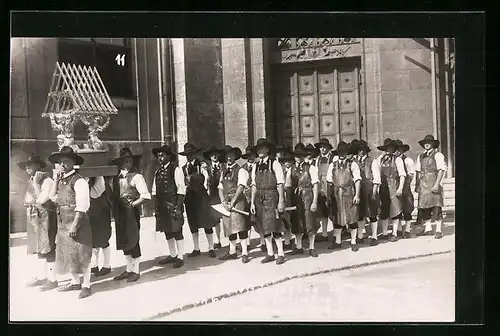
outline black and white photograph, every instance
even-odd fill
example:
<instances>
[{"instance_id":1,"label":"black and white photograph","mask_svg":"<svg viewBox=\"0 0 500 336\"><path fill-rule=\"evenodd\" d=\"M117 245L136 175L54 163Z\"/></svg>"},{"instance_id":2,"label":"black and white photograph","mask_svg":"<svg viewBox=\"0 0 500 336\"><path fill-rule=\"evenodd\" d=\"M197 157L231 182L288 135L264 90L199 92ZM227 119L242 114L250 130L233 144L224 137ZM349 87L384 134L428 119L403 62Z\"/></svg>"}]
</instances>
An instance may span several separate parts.
<instances>
[{"instance_id":1,"label":"black and white photograph","mask_svg":"<svg viewBox=\"0 0 500 336\"><path fill-rule=\"evenodd\" d=\"M59 322L174 322L371 322L402 323L455 321L455 67L455 38L435 37L243 37L103 37L12 37L10 42L9 317L12 322L44 321Z\"/></svg>"}]
</instances>

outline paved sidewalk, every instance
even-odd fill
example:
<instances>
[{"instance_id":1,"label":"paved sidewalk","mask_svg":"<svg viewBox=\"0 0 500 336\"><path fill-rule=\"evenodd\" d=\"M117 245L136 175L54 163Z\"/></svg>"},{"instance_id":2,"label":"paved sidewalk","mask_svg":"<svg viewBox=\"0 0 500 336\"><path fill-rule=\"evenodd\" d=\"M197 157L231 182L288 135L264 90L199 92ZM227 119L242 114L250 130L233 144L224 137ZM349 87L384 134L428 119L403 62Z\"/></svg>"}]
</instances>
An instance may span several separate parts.
<instances>
[{"instance_id":1,"label":"paved sidewalk","mask_svg":"<svg viewBox=\"0 0 500 336\"><path fill-rule=\"evenodd\" d=\"M111 278L124 270L124 258L120 251L112 251L113 272L103 279L92 278L92 296L82 300L78 300L78 292L61 293L54 291L41 293L38 289L24 287L31 278L36 256L26 256L26 246L22 244L22 238L17 238L16 244L11 244L9 277L10 283L10 320L15 321L135 321L153 320L164 317L176 312L248 291L254 290L292 279L349 268L454 251L454 222L445 223L445 238L436 241L433 237L420 237L391 243L387 242L375 247L363 247L357 252L352 252L345 241L344 249L336 251L327 250L328 243L317 243L318 258L289 256L286 263L279 266L274 263L261 264L260 259L265 255L257 249L251 250L250 255L252 259L249 264L242 264L241 259L226 261L209 258L206 253L194 259L186 258L186 265L180 269L159 266L154 259L158 256L167 254L168 249L164 236L153 232L154 218L142 218L141 245L143 252L141 267L141 279L136 283L115 282ZM193 245L187 225L185 225L185 253L191 252ZM207 244L203 232L200 236L202 253L207 250ZM221 242L226 246L217 252L218 256L227 253L227 238ZM67 277L59 283L64 284L68 281ZM110 242L114 248L114 235ZM254 245L258 243L258 239L253 239ZM251 238L258 238L255 234Z\"/></svg>"}]
</instances>

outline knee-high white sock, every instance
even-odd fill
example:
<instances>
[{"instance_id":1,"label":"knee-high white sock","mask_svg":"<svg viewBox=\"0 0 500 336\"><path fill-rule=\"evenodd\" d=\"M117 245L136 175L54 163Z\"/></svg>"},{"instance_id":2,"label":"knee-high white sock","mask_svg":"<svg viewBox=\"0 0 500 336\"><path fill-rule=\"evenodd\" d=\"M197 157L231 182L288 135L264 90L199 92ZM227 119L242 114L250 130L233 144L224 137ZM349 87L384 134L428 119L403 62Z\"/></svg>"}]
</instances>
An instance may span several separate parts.
<instances>
[{"instance_id":1,"label":"knee-high white sock","mask_svg":"<svg viewBox=\"0 0 500 336\"><path fill-rule=\"evenodd\" d=\"M436 233L441 232L442 232L442 220L437 220L436 223Z\"/></svg>"},{"instance_id":2,"label":"knee-high white sock","mask_svg":"<svg viewBox=\"0 0 500 336\"><path fill-rule=\"evenodd\" d=\"M284 256L283 238L281 237L277 238L275 238L275 240L277 247L277 252L278 256Z\"/></svg>"},{"instance_id":3,"label":"knee-high white sock","mask_svg":"<svg viewBox=\"0 0 500 336\"><path fill-rule=\"evenodd\" d=\"M262 245L266 244L265 239L263 234L261 232L260 237L260 244Z\"/></svg>"},{"instance_id":4,"label":"knee-high white sock","mask_svg":"<svg viewBox=\"0 0 500 336\"><path fill-rule=\"evenodd\" d=\"M176 249L176 243L174 238L168 240L169 252L170 256L173 258L177 256Z\"/></svg>"},{"instance_id":5,"label":"knee-high white sock","mask_svg":"<svg viewBox=\"0 0 500 336\"><path fill-rule=\"evenodd\" d=\"M296 247L297 249L301 249L303 248L302 241L303 233L297 233L296 235L295 233L296 239Z\"/></svg>"},{"instance_id":6,"label":"knee-high white sock","mask_svg":"<svg viewBox=\"0 0 500 336\"><path fill-rule=\"evenodd\" d=\"M411 221L404 221L405 230L407 233L411 233ZM403 226L403 221L401 223Z\"/></svg>"},{"instance_id":7,"label":"knee-high white sock","mask_svg":"<svg viewBox=\"0 0 500 336\"><path fill-rule=\"evenodd\" d=\"M99 267L98 258L99 260L99 248L93 248L92 251L91 268L95 267Z\"/></svg>"},{"instance_id":8,"label":"knee-high white sock","mask_svg":"<svg viewBox=\"0 0 500 336\"><path fill-rule=\"evenodd\" d=\"M425 221L425 232L429 232L432 231L432 224L430 220L426 220L428 221Z\"/></svg>"},{"instance_id":9,"label":"knee-high white sock","mask_svg":"<svg viewBox=\"0 0 500 336\"><path fill-rule=\"evenodd\" d=\"M340 244L341 244L341 236L342 230L340 229L335 228L334 231L335 243Z\"/></svg>"},{"instance_id":10,"label":"knee-high white sock","mask_svg":"<svg viewBox=\"0 0 500 336\"><path fill-rule=\"evenodd\" d=\"M284 234L284 240L286 244L290 244L291 237L291 233L290 230L286 230Z\"/></svg>"},{"instance_id":11,"label":"knee-high white sock","mask_svg":"<svg viewBox=\"0 0 500 336\"><path fill-rule=\"evenodd\" d=\"M106 268L110 268L110 246L107 247L102 249L103 255L103 267Z\"/></svg>"},{"instance_id":12,"label":"knee-high white sock","mask_svg":"<svg viewBox=\"0 0 500 336\"><path fill-rule=\"evenodd\" d=\"M80 284L80 277L78 273L71 273L71 284L77 285Z\"/></svg>"},{"instance_id":13,"label":"knee-high white sock","mask_svg":"<svg viewBox=\"0 0 500 336\"><path fill-rule=\"evenodd\" d=\"M38 274L37 278L41 280L47 278L47 264L46 259L38 259Z\"/></svg>"},{"instance_id":14,"label":"knee-high white sock","mask_svg":"<svg viewBox=\"0 0 500 336\"><path fill-rule=\"evenodd\" d=\"M248 230L248 238L246 239L246 243L247 247L250 246L251 240L251 230Z\"/></svg>"},{"instance_id":15,"label":"knee-high white sock","mask_svg":"<svg viewBox=\"0 0 500 336\"><path fill-rule=\"evenodd\" d=\"M324 237L328 237L328 229L329 219L325 218L321 218L320 220L322 231L322 236Z\"/></svg>"},{"instance_id":16,"label":"knee-high white sock","mask_svg":"<svg viewBox=\"0 0 500 336\"><path fill-rule=\"evenodd\" d=\"M125 255L126 261L126 271L130 273L131 272L133 272L133 258L129 255Z\"/></svg>"},{"instance_id":17,"label":"knee-high white sock","mask_svg":"<svg viewBox=\"0 0 500 336\"><path fill-rule=\"evenodd\" d=\"M214 240L213 233L211 234L206 234L208 243L208 249L209 251L214 249Z\"/></svg>"},{"instance_id":18,"label":"knee-high white sock","mask_svg":"<svg viewBox=\"0 0 500 336\"><path fill-rule=\"evenodd\" d=\"M196 233L192 233L192 235L194 246L194 250L200 250L199 243L199 234L197 231Z\"/></svg>"},{"instance_id":19,"label":"knee-high white sock","mask_svg":"<svg viewBox=\"0 0 500 336\"><path fill-rule=\"evenodd\" d=\"M47 275L47 277L50 282L53 282L57 280L56 276L55 263L56 262L47 262L48 277Z\"/></svg>"},{"instance_id":20,"label":"knee-high white sock","mask_svg":"<svg viewBox=\"0 0 500 336\"><path fill-rule=\"evenodd\" d=\"M236 247L237 241L235 240L230 240L229 243L229 253L231 254L235 254L236 252Z\"/></svg>"},{"instance_id":21,"label":"knee-high white sock","mask_svg":"<svg viewBox=\"0 0 500 336\"><path fill-rule=\"evenodd\" d=\"M357 235L359 239L362 239L363 237L363 233L365 226L365 222L363 219L362 221L358 221L358 226Z\"/></svg>"},{"instance_id":22,"label":"knee-high white sock","mask_svg":"<svg viewBox=\"0 0 500 336\"><path fill-rule=\"evenodd\" d=\"M382 228L382 233L383 235L387 235L388 233L388 219L383 219L385 220L381 220Z\"/></svg>"},{"instance_id":23,"label":"knee-high white sock","mask_svg":"<svg viewBox=\"0 0 500 336\"><path fill-rule=\"evenodd\" d=\"M82 287L89 288L90 288L90 285L91 271L90 267L87 267L83 272L83 280Z\"/></svg>"},{"instance_id":24,"label":"knee-high white sock","mask_svg":"<svg viewBox=\"0 0 500 336\"><path fill-rule=\"evenodd\" d=\"M244 239L241 241L242 251L242 255L248 255L248 239Z\"/></svg>"},{"instance_id":25,"label":"knee-high white sock","mask_svg":"<svg viewBox=\"0 0 500 336\"><path fill-rule=\"evenodd\" d=\"M358 229L352 229L350 230L351 236L351 244L356 244L357 233Z\"/></svg>"},{"instance_id":26,"label":"knee-high white sock","mask_svg":"<svg viewBox=\"0 0 500 336\"><path fill-rule=\"evenodd\" d=\"M314 234L309 234L309 249L311 250L315 249L315 239L316 235Z\"/></svg>"},{"instance_id":27,"label":"knee-high white sock","mask_svg":"<svg viewBox=\"0 0 500 336\"><path fill-rule=\"evenodd\" d=\"M378 235L378 221L374 221L376 222L372 222L371 225L372 234L371 238L376 239L377 239Z\"/></svg>"},{"instance_id":28,"label":"knee-high white sock","mask_svg":"<svg viewBox=\"0 0 500 336\"><path fill-rule=\"evenodd\" d=\"M266 249L267 247L267 252L269 256L274 256L274 251L273 249L272 238L273 240L272 236L270 236L263 238L265 239Z\"/></svg>"},{"instance_id":29,"label":"knee-high white sock","mask_svg":"<svg viewBox=\"0 0 500 336\"><path fill-rule=\"evenodd\" d=\"M137 258L133 258L133 272L137 274L139 274L140 266L140 259L142 258L138 257Z\"/></svg>"},{"instance_id":30,"label":"knee-high white sock","mask_svg":"<svg viewBox=\"0 0 500 336\"><path fill-rule=\"evenodd\" d=\"M392 228L393 226L392 232L393 236L397 236L398 229L399 225L399 219L393 219L392 222Z\"/></svg>"},{"instance_id":31,"label":"knee-high white sock","mask_svg":"<svg viewBox=\"0 0 500 336\"><path fill-rule=\"evenodd\" d=\"M219 221L217 225L215 227L215 231L217 238L218 243L220 243L221 231L221 222ZM213 246L212 244L212 248L213 250Z\"/></svg>"},{"instance_id":32,"label":"knee-high white sock","mask_svg":"<svg viewBox=\"0 0 500 336\"><path fill-rule=\"evenodd\" d=\"M183 260L184 254L184 240L176 240L177 249L178 253L178 255L177 257L182 260Z\"/></svg>"}]
</instances>

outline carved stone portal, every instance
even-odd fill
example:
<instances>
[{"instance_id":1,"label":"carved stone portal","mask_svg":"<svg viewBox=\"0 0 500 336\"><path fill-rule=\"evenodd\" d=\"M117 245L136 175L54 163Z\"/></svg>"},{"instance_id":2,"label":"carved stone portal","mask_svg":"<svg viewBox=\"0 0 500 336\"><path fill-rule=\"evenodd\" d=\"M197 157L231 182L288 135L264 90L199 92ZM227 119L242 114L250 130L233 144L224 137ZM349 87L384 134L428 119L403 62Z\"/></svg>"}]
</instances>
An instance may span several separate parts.
<instances>
[{"instance_id":1,"label":"carved stone portal","mask_svg":"<svg viewBox=\"0 0 500 336\"><path fill-rule=\"evenodd\" d=\"M360 41L353 38L277 38L274 47L275 51L274 60L277 63L283 63L294 62L318 59L333 58L337 58L357 55L360 50L359 50Z\"/></svg>"}]
</instances>

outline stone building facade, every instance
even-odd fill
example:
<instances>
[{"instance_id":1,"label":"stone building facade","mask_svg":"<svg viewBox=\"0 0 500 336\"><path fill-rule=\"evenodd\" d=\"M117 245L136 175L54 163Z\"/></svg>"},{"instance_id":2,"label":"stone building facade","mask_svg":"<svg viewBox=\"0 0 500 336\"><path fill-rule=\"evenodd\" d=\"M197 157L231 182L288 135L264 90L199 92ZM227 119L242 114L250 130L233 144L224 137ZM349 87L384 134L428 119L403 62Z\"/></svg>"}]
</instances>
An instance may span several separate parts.
<instances>
[{"instance_id":1,"label":"stone building facade","mask_svg":"<svg viewBox=\"0 0 500 336\"><path fill-rule=\"evenodd\" d=\"M427 134L434 134L441 142L441 148L448 160L450 178L454 175L454 49L452 39L408 38L282 38L272 39L250 38L165 38L95 39L13 38L11 44L11 175L10 179L11 231L23 231L26 227L22 202L26 182L22 171L17 168L16 162L35 152L45 157L57 149L55 132L47 119L42 117L56 62L85 62L93 57L106 87L117 94L110 94L119 113L111 118L110 126L101 134L114 158L124 145L143 155L142 168L149 185L157 165L151 154L151 148L167 142L180 149L188 141L200 147L231 145L242 148L262 137L294 145L298 141L314 143L321 137L328 137L335 145L339 140L349 141L354 138L364 138L374 150L387 137L400 138L411 146L410 155L414 157L420 149L417 141ZM86 134L83 126L78 123L75 127L75 140L84 142ZM125 66L113 58L115 47L117 55L126 54ZM151 213L150 204L142 209L145 216Z\"/></svg>"}]
</instances>

